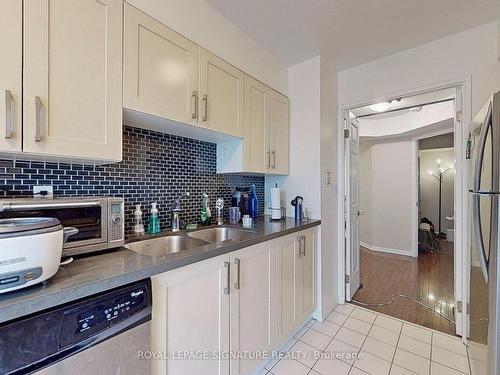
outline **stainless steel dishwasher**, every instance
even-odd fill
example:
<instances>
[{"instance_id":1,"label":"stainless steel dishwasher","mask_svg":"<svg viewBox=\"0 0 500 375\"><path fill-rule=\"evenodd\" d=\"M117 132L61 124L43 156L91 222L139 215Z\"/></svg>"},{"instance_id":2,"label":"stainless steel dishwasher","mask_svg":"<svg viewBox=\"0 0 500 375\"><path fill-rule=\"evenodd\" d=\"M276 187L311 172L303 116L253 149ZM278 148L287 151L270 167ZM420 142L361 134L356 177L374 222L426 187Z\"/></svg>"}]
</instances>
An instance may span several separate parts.
<instances>
[{"instance_id":1,"label":"stainless steel dishwasher","mask_svg":"<svg viewBox=\"0 0 500 375\"><path fill-rule=\"evenodd\" d=\"M142 358L141 352L150 351L151 283L148 279L60 306L15 321L0 325L0 374L81 375L86 374L115 375L150 375L150 361Z\"/></svg>"}]
</instances>

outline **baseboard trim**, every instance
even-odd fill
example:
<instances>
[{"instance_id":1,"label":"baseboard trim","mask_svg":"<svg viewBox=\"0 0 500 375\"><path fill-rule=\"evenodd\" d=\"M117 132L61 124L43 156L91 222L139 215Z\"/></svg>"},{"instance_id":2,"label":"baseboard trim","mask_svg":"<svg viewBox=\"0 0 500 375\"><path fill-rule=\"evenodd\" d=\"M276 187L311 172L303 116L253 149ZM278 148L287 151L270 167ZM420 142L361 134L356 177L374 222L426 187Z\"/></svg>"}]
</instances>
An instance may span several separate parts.
<instances>
[{"instance_id":1,"label":"baseboard trim","mask_svg":"<svg viewBox=\"0 0 500 375\"><path fill-rule=\"evenodd\" d=\"M398 255L406 256L415 257L411 251L407 251L400 249L395 249L376 246L360 241L360 245L370 250L380 252Z\"/></svg>"}]
</instances>

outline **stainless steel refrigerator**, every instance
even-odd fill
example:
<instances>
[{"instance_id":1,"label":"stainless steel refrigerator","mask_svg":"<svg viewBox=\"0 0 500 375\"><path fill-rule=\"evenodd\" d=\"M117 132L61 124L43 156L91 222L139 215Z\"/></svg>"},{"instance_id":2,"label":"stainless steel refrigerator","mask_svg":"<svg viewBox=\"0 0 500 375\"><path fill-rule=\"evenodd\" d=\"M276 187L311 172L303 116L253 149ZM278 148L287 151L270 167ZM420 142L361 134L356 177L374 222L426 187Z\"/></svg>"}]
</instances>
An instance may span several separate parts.
<instances>
[{"instance_id":1,"label":"stainless steel refrigerator","mask_svg":"<svg viewBox=\"0 0 500 375\"><path fill-rule=\"evenodd\" d=\"M494 94L476 117L471 128L470 147L472 166L470 180L470 203L472 207L470 253L471 260L469 310L470 318L469 341L469 350L473 374L484 375L500 375L500 259L499 255L500 237L499 229L500 213L500 92Z\"/></svg>"}]
</instances>

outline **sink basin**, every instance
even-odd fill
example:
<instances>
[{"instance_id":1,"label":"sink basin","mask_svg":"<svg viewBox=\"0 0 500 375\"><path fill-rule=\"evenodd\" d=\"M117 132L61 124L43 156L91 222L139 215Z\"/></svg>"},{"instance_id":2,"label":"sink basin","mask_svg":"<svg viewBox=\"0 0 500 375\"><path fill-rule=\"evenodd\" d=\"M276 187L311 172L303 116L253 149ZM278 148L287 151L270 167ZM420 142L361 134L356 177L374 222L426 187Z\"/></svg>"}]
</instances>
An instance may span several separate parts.
<instances>
[{"instance_id":1,"label":"sink basin","mask_svg":"<svg viewBox=\"0 0 500 375\"><path fill-rule=\"evenodd\" d=\"M130 243L123 246L141 255L156 256L161 256L202 246L207 244L207 242L196 238L191 238L184 236L175 235L169 236L161 237Z\"/></svg>"},{"instance_id":2,"label":"sink basin","mask_svg":"<svg viewBox=\"0 0 500 375\"><path fill-rule=\"evenodd\" d=\"M254 237L254 233L251 231L229 227L214 227L216 228L211 228L200 230L194 232L188 233L189 237L202 240L210 243L214 243L226 241L233 241L237 242L252 238Z\"/></svg>"}]
</instances>

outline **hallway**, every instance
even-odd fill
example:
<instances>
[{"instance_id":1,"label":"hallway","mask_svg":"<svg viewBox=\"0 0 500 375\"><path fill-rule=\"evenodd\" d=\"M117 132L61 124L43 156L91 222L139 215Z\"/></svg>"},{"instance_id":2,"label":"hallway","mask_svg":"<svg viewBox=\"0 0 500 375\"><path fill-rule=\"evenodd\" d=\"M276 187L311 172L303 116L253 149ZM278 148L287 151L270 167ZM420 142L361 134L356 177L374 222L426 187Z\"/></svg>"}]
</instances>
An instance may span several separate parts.
<instances>
[{"instance_id":1,"label":"hallway","mask_svg":"<svg viewBox=\"0 0 500 375\"><path fill-rule=\"evenodd\" d=\"M361 282L363 287L358 290L353 298L353 303L360 302L374 304L384 303L390 301L393 294L402 294L410 296L427 305L453 322L454 296L453 286L454 280L453 243L441 240L441 250L438 254L420 253L418 259L375 252L361 247L360 251L361 261ZM449 334L455 334L455 325L437 314L407 298L397 298L394 303L384 306L363 306L366 308Z\"/></svg>"}]
</instances>

